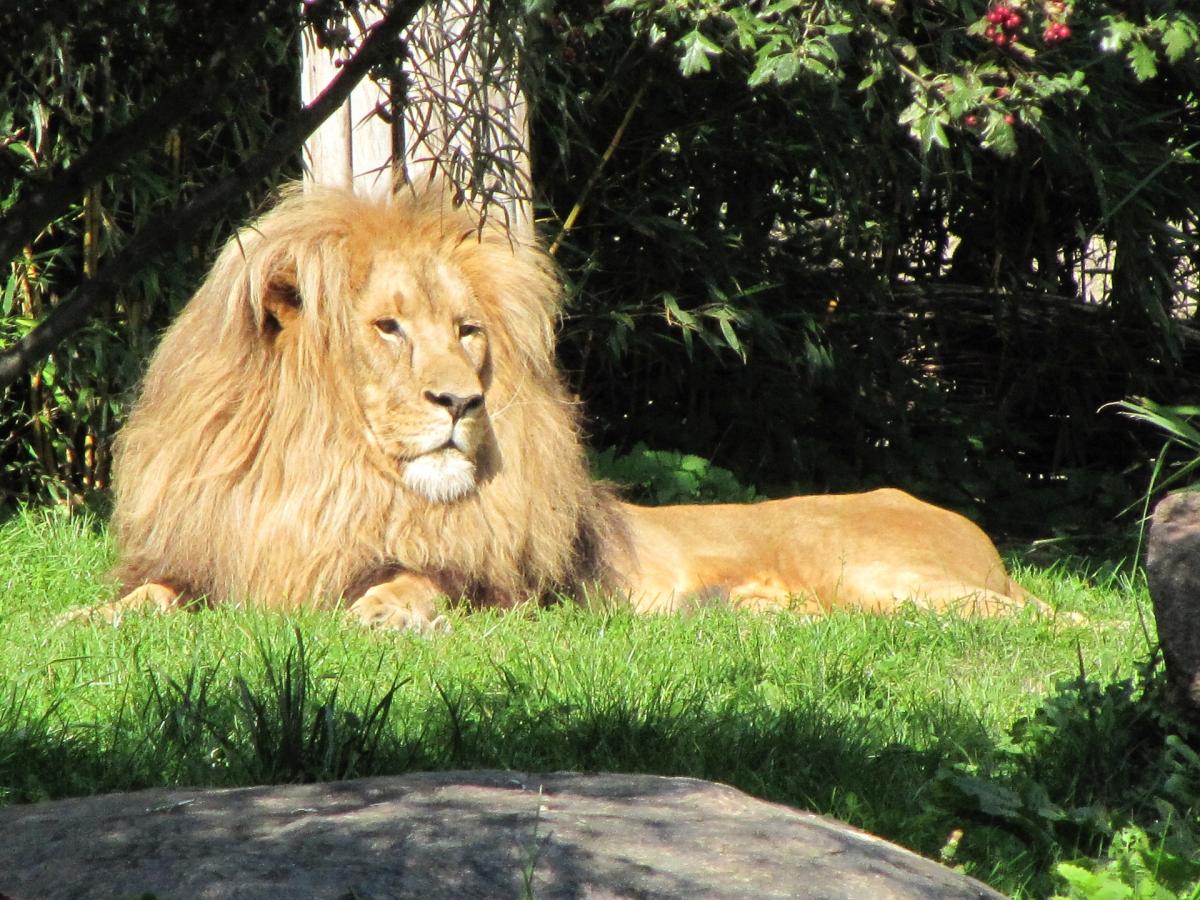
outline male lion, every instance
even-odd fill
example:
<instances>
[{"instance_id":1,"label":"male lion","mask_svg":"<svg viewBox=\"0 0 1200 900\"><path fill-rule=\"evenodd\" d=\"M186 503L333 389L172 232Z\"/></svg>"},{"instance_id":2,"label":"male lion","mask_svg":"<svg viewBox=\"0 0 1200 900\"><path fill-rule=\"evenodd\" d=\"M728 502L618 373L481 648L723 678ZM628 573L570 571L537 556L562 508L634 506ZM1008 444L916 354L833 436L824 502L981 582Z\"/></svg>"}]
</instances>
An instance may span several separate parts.
<instances>
[{"instance_id":1,"label":"male lion","mask_svg":"<svg viewBox=\"0 0 1200 900\"><path fill-rule=\"evenodd\" d=\"M505 605L593 586L627 597L641 611L674 609L690 597L720 597L734 603L815 609L847 604L885 612L904 601L989 614L1004 612L1027 599L1008 579L992 542L968 520L897 491L787 499L749 506L641 508L621 503L589 478L572 403L553 360L559 288L547 255L450 208L436 194L367 200L339 190L292 188L274 209L233 238L151 359L140 395L118 440L113 524L125 597L83 614L114 620L126 609L242 600L286 608L313 601L344 602L361 622L424 630L443 626L434 601L443 595L481 605Z\"/></svg>"}]
</instances>

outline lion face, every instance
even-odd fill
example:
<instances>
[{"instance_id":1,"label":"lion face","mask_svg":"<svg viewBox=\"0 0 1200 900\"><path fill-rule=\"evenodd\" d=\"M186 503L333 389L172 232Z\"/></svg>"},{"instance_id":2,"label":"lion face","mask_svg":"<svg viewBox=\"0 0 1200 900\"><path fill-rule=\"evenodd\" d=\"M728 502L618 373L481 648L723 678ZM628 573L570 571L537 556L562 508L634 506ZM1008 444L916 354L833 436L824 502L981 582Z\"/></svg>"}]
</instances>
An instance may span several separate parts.
<instances>
[{"instance_id":1,"label":"lion face","mask_svg":"<svg viewBox=\"0 0 1200 900\"><path fill-rule=\"evenodd\" d=\"M424 259L387 255L374 258L368 277L353 308L351 364L355 373L355 385L370 441L396 465L403 484L413 492L435 502L451 503L475 491L487 472L486 450L490 434L485 398L490 378L488 327L466 277L448 260L432 256Z\"/></svg>"}]
</instances>

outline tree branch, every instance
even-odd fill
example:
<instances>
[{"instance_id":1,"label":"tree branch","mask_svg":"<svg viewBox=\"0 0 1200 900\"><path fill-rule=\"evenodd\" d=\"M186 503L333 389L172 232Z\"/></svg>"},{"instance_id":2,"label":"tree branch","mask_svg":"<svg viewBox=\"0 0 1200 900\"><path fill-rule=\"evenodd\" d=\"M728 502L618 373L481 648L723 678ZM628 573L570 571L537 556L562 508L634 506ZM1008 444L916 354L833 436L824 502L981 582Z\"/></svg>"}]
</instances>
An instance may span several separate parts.
<instances>
[{"instance_id":1,"label":"tree branch","mask_svg":"<svg viewBox=\"0 0 1200 900\"><path fill-rule=\"evenodd\" d=\"M321 94L294 117L261 150L216 184L209 187L181 210L163 215L144 226L105 268L101 276L80 285L29 333L0 352L0 389L7 387L26 369L49 353L58 343L86 323L97 300L114 292L160 255L194 236L202 227L230 209L245 190L277 169L346 99L372 66L384 57L425 0L400 0L371 28L359 48Z\"/></svg>"},{"instance_id":2,"label":"tree branch","mask_svg":"<svg viewBox=\"0 0 1200 900\"><path fill-rule=\"evenodd\" d=\"M570 211L559 232L547 251L552 256L556 254L563 241L569 233L582 210L590 192L597 182L603 170L617 149L647 89L649 82L643 80L604 152L580 193L574 206Z\"/></svg>"}]
</instances>

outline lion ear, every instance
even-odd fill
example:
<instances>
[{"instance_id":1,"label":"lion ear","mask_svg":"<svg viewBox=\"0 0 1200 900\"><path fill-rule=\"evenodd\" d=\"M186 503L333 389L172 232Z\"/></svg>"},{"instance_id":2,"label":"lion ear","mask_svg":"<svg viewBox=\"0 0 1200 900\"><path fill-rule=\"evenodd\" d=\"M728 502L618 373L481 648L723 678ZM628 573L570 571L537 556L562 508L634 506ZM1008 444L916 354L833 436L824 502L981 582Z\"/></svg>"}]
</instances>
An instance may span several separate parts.
<instances>
[{"instance_id":1,"label":"lion ear","mask_svg":"<svg viewBox=\"0 0 1200 900\"><path fill-rule=\"evenodd\" d=\"M286 330L297 320L301 312L302 302L298 288L291 280L277 279L269 283L265 292L262 303L264 316L263 327L269 334L274 335Z\"/></svg>"}]
</instances>

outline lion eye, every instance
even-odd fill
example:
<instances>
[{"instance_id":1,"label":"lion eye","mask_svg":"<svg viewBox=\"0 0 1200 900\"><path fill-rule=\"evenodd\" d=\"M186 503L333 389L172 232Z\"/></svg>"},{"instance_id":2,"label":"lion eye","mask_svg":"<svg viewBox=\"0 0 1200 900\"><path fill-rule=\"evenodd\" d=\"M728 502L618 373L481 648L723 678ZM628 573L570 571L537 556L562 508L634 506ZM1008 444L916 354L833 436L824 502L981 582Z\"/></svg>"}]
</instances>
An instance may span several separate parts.
<instances>
[{"instance_id":1,"label":"lion eye","mask_svg":"<svg viewBox=\"0 0 1200 900\"><path fill-rule=\"evenodd\" d=\"M464 339L471 336L484 333L481 325L469 322L464 322L459 324L458 328L459 338Z\"/></svg>"},{"instance_id":2,"label":"lion eye","mask_svg":"<svg viewBox=\"0 0 1200 900\"><path fill-rule=\"evenodd\" d=\"M388 337L403 338L405 335L404 330L396 319L389 317L383 317L372 322L374 326L383 336Z\"/></svg>"}]
</instances>

